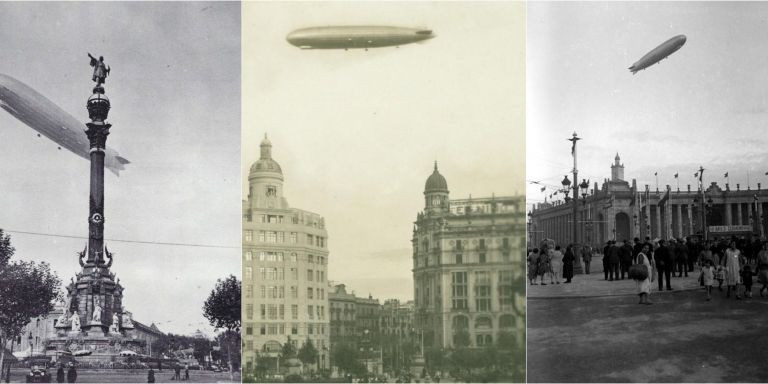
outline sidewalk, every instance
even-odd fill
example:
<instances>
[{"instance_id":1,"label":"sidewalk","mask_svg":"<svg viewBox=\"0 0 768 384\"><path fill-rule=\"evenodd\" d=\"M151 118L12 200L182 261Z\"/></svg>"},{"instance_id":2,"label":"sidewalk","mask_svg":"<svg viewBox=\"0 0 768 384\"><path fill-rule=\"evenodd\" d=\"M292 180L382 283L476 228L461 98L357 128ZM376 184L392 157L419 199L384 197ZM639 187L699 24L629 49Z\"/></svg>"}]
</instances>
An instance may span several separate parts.
<instances>
[{"instance_id":1,"label":"sidewalk","mask_svg":"<svg viewBox=\"0 0 768 384\"><path fill-rule=\"evenodd\" d=\"M604 279L601 255L593 258L589 275L585 274L575 275L570 284L564 284L565 279L560 276L560 284L551 285L548 275L543 281L548 285L540 286L540 279L536 280L537 285L527 285L527 299L545 299L591 297L631 295L637 295L636 281L628 278L621 280L609 281ZM668 293L683 290L691 290L700 288L698 281L699 271L696 267L693 272L688 272L688 277L671 277L670 281L673 291L658 292L658 275L654 275L652 284L651 295Z\"/></svg>"}]
</instances>

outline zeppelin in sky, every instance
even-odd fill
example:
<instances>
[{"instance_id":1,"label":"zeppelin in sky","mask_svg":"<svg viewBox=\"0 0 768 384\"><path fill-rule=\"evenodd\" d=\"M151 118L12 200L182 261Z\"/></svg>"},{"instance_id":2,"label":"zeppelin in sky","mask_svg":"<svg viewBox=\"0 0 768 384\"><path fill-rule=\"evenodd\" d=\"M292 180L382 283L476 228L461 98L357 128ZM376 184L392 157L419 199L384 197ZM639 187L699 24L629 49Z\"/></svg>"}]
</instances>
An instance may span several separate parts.
<instances>
[{"instance_id":1,"label":"zeppelin in sky","mask_svg":"<svg viewBox=\"0 0 768 384\"><path fill-rule=\"evenodd\" d=\"M55 142L59 145L86 159L89 159L90 144L85 133L85 125L39 93L25 84L7 75L0 74L0 106L19 120L31 128ZM105 166L116 175L130 162L122 157L114 150L106 147L105 154Z\"/></svg>"},{"instance_id":2,"label":"zeppelin in sky","mask_svg":"<svg viewBox=\"0 0 768 384\"><path fill-rule=\"evenodd\" d=\"M384 26L326 26L299 29L288 34L286 38L290 44L303 49L346 49L362 48L366 49L379 47L396 46L427 40L435 37L431 30Z\"/></svg>"},{"instance_id":3,"label":"zeppelin in sky","mask_svg":"<svg viewBox=\"0 0 768 384\"><path fill-rule=\"evenodd\" d=\"M679 35L670 39L649 52L629 68L632 73L633 74L650 66L659 62L678 50L684 45L687 39L685 35Z\"/></svg>"}]
</instances>

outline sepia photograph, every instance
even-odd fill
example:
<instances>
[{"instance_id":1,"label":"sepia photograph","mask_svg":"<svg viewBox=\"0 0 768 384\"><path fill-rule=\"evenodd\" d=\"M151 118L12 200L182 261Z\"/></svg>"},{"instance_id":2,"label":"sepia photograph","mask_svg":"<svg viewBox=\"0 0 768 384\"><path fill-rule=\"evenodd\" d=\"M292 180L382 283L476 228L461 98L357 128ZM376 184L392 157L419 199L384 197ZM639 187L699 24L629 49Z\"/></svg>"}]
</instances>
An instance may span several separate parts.
<instances>
[{"instance_id":1,"label":"sepia photograph","mask_svg":"<svg viewBox=\"0 0 768 384\"><path fill-rule=\"evenodd\" d=\"M527 5L527 153L526 170L528 261L527 381L532 382L764 382L768 379L760 346L767 342L764 319L768 313L768 216L768 176L763 129L767 114L768 42L764 37L768 4L759 2L533 2Z\"/></svg>"},{"instance_id":2,"label":"sepia photograph","mask_svg":"<svg viewBox=\"0 0 768 384\"><path fill-rule=\"evenodd\" d=\"M177 380L197 382L240 382L240 175L240 3L10 2L0 4L0 85L0 331L0 380L7 382L166 382Z\"/></svg>"},{"instance_id":3,"label":"sepia photograph","mask_svg":"<svg viewBox=\"0 0 768 384\"><path fill-rule=\"evenodd\" d=\"M350 2L268 3L243 4L242 256L243 268L243 382L525 382L525 23L524 3L425 2L421 3Z\"/></svg>"}]
</instances>

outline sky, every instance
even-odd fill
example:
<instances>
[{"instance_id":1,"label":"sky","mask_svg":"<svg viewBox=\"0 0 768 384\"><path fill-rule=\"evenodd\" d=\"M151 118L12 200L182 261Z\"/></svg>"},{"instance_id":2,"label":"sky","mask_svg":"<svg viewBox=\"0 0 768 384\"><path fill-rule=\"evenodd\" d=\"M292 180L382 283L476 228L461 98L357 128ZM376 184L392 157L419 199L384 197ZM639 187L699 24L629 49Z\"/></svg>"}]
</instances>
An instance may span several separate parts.
<instances>
[{"instance_id":1,"label":"sky","mask_svg":"<svg viewBox=\"0 0 768 384\"><path fill-rule=\"evenodd\" d=\"M280 163L285 177L284 194L291 206L324 215L329 236L329 280L344 283L359 296L371 294L382 301L388 298L413 299L411 234L417 213L424 208L424 184L437 160L440 172L447 180L451 198L507 196L523 193L525 152L524 111L525 73L524 6L520 3L401 3L347 3L327 2L317 3L245 3L243 11L243 138L242 161L243 193L247 196L247 171L259 155L259 144L266 132L273 145L273 158ZM288 44L284 37L294 29L324 25L385 25L432 29L436 37L423 43L368 50L302 50Z\"/></svg>"},{"instance_id":2,"label":"sky","mask_svg":"<svg viewBox=\"0 0 768 384\"><path fill-rule=\"evenodd\" d=\"M119 176L105 172L105 243L115 255L113 269L124 288L124 307L133 313L133 318L145 324L155 323L161 331L189 335L198 328L212 336L213 329L202 315L202 305L218 279L240 272L240 35L240 5L236 3L0 3L0 72L26 83L84 123L88 120L85 104L93 86L87 52L103 57L112 70L104 88L113 105L108 120L113 124L106 144L131 161ZM10 232L17 259L48 262L65 283L80 270L75 252L81 251L88 240L22 234L17 231L88 237L89 162L43 137L7 113L0 110L0 227ZM179 246L117 242L109 239L219 246L215 247Z\"/></svg>"},{"instance_id":3,"label":"sky","mask_svg":"<svg viewBox=\"0 0 768 384\"><path fill-rule=\"evenodd\" d=\"M653 191L656 187L654 173L658 173L659 187L698 188L694 175L700 165L705 168L704 185L716 182L723 188L727 171L732 189L738 182L744 190L749 182L753 189L759 182L768 187L767 138L763 134L768 117L768 39L761 38L768 27L768 3L670 2L583 2L555 3L531 2L528 6L527 59L527 199L529 204L541 202L551 194L573 167L568 139L575 131L582 139L577 146L579 177L600 182L610 177L610 167L618 151L625 168L625 180L636 179L641 189L647 183ZM649 51L672 37L681 34L688 36L685 45L665 60L633 75L626 69ZM534 181L549 185L544 193Z\"/></svg>"}]
</instances>

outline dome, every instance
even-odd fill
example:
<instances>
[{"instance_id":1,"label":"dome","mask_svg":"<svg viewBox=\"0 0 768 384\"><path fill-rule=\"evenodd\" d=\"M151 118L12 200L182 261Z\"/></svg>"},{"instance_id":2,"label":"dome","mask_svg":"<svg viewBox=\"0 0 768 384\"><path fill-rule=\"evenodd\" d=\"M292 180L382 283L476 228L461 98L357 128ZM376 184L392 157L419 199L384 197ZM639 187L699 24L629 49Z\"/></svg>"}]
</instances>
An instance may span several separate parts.
<instances>
[{"instance_id":1,"label":"dome","mask_svg":"<svg viewBox=\"0 0 768 384\"><path fill-rule=\"evenodd\" d=\"M283 179L281 166L271 157L271 149L272 145L265 133L265 136L260 145L260 159L254 163L252 165L250 169L250 177L258 176L259 173L263 173L272 174L269 176L277 177L282 180ZM274 175L276 173L279 175Z\"/></svg>"},{"instance_id":2,"label":"dome","mask_svg":"<svg viewBox=\"0 0 768 384\"><path fill-rule=\"evenodd\" d=\"M432 174L428 178L425 185L425 193L432 192L443 192L447 193L448 189L446 180L439 172L437 166L437 162L435 162L434 170Z\"/></svg>"}]
</instances>

